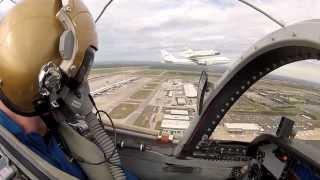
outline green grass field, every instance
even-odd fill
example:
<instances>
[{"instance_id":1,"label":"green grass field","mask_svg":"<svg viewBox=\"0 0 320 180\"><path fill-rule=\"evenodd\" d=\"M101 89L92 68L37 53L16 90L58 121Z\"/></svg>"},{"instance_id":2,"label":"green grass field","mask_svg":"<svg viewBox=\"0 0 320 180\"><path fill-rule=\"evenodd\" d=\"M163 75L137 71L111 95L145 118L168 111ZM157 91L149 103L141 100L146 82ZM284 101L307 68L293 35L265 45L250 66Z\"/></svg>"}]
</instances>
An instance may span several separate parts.
<instances>
[{"instance_id":1,"label":"green grass field","mask_svg":"<svg viewBox=\"0 0 320 180\"><path fill-rule=\"evenodd\" d=\"M130 115L133 112L137 109L139 105L137 104L121 103L111 111L110 116L114 119L123 119Z\"/></svg>"},{"instance_id":2,"label":"green grass field","mask_svg":"<svg viewBox=\"0 0 320 180\"><path fill-rule=\"evenodd\" d=\"M148 128L149 126L149 120L151 120L151 117L154 111L155 106L146 106L146 108L144 110L137 119L134 124L134 125L142 127L144 127Z\"/></svg>"},{"instance_id":3,"label":"green grass field","mask_svg":"<svg viewBox=\"0 0 320 180\"><path fill-rule=\"evenodd\" d=\"M154 89L160 84L156 83L150 83L146 85L143 87L146 89Z\"/></svg>"},{"instance_id":4,"label":"green grass field","mask_svg":"<svg viewBox=\"0 0 320 180\"><path fill-rule=\"evenodd\" d=\"M141 100L146 98L153 92L150 90L140 90L138 91L131 96L130 98L136 100Z\"/></svg>"}]
</instances>

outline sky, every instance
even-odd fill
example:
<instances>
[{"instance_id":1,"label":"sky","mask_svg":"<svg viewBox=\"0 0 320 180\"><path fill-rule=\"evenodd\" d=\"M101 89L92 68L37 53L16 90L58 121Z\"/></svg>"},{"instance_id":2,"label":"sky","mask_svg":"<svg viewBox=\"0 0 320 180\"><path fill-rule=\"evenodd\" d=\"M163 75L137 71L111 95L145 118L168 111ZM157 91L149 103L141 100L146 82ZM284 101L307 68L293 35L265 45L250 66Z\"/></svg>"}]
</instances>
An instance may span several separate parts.
<instances>
[{"instance_id":1,"label":"sky","mask_svg":"<svg viewBox=\"0 0 320 180\"><path fill-rule=\"evenodd\" d=\"M198 50L212 49L220 51L222 55L230 58L235 61L241 56L243 52L264 36L278 29L280 27L254 10L235 0L133 0L114 0L97 25L97 30L99 38L99 50L96 56L96 62L119 61L161 61L160 49L166 49L174 54L187 48ZM311 19L320 18L320 0L248 0L288 25L304 20ZM287 66L275 72L281 75L289 74L296 78L303 77L310 77L311 80L320 82L319 74L315 67L320 68L320 63L314 62L303 62ZM83 0L88 7L94 17L96 17L107 2L104 0ZM0 6L0 16L2 16L13 6L9 0L5 0Z\"/></svg>"}]
</instances>

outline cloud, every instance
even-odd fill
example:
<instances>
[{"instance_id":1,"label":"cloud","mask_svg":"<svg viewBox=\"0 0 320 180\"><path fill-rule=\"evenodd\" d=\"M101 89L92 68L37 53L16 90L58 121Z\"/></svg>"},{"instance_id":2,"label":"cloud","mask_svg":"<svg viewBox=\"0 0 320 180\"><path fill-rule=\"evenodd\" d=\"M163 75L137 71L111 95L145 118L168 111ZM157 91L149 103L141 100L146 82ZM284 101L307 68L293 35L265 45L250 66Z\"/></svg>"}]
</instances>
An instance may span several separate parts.
<instances>
[{"instance_id":1,"label":"cloud","mask_svg":"<svg viewBox=\"0 0 320 180\"><path fill-rule=\"evenodd\" d=\"M131 0L115 0L103 16L97 27L100 42L99 51L97 55L97 62L119 59L133 60L158 61L161 59L159 50L165 48L175 51L183 50L187 47L198 49L215 49L221 51L224 55L236 60L240 55L256 41L279 27L255 11L235 0L174 0L170 1L156 0L149 1L141 0L129 1ZM317 0L307 0L303 1L299 0L258 0L252 2L276 17L284 20L289 24L307 19L320 17L320 2ZM106 3L104 0L84 0L95 18ZM7 0L5 0L0 6L0 13L5 13L13 4ZM132 59L132 54L135 54L136 59ZM152 59L148 59L151 55Z\"/></svg>"},{"instance_id":2,"label":"cloud","mask_svg":"<svg viewBox=\"0 0 320 180\"><path fill-rule=\"evenodd\" d=\"M14 5L13 3L8 0L3 0L1 4L0 5L0 18L2 18Z\"/></svg>"},{"instance_id":3,"label":"cloud","mask_svg":"<svg viewBox=\"0 0 320 180\"><path fill-rule=\"evenodd\" d=\"M319 70L320 66L320 62L315 61L307 62L303 62L297 62L280 68L273 72L273 74L294 78L302 80L306 80L320 84L319 74L320 76Z\"/></svg>"},{"instance_id":4,"label":"cloud","mask_svg":"<svg viewBox=\"0 0 320 180\"><path fill-rule=\"evenodd\" d=\"M134 60L157 61L161 60L159 49L165 48L174 51L180 51L188 47L196 49L213 49L221 51L222 54L231 58L237 60L245 50L249 48L252 44L273 31L277 30L280 27L259 13L235 0L211 0L173 1L150 1L146 2L142 0L131 1L121 0L114 3L106 13L102 21L98 25L98 32L103 35L100 47L100 51L97 58L99 62L111 60L131 60L134 64ZM303 1L299 0L257 0L252 2L282 21L287 25L310 19L320 18L320 1L316 0L307 0ZM310 65L310 62L301 62L288 65L274 72L275 74L294 77L299 79L307 77L312 81L320 82L316 77L320 75L317 70L320 68L320 63ZM100 8L92 6L96 10Z\"/></svg>"},{"instance_id":5,"label":"cloud","mask_svg":"<svg viewBox=\"0 0 320 180\"><path fill-rule=\"evenodd\" d=\"M158 61L161 59L159 49L166 48L173 51L184 50L186 46L196 49L215 49L220 51L226 56L236 59L248 48L255 42L267 34L277 29L278 26L260 14L235 0L199 0L185 1L181 0L171 1L162 1L158 0L150 1L138 0L134 1L124 0L119 1L115 0L97 26L100 37L100 51L97 57L97 61L108 61L108 59L122 59L133 60ZM253 3L257 5L279 19L283 19L288 25L303 20L320 17L320 12L316 10L320 8L320 2L316 0L309 0L305 1L297 0L258 0ZM95 17L99 11L103 6L104 2L89 0L85 0ZM135 54L138 59L130 59L133 57L127 55Z\"/></svg>"},{"instance_id":6,"label":"cloud","mask_svg":"<svg viewBox=\"0 0 320 180\"><path fill-rule=\"evenodd\" d=\"M114 0L97 25L97 29L99 36L99 51L96 57L97 62L121 60L125 60L134 62L139 60L148 61L161 61L160 49L167 49L174 52L182 51L187 47L195 49L212 49L221 51L222 55L229 57L235 60L247 49L255 42L264 36L279 28L276 24L254 10L242 4L236 0L172 0L168 1L162 0L154 0L150 1L140 0ZM292 24L303 20L320 18L320 0L315 0L250 0L254 4L268 12L277 18L282 20L287 24ZM103 0L83 0L88 6L95 18L107 2ZM0 15L6 12L12 5L8 0L4 0L5 2L0 5Z\"/></svg>"}]
</instances>

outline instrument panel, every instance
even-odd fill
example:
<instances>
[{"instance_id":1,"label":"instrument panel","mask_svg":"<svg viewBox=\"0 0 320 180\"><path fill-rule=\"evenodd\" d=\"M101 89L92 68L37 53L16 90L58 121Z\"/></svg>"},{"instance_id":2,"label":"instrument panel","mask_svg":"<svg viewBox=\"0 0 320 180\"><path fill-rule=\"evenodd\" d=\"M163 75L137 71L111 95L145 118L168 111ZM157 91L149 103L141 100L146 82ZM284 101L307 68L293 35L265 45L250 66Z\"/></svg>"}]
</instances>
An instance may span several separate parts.
<instances>
[{"instance_id":1,"label":"instrument panel","mask_svg":"<svg viewBox=\"0 0 320 180\"><path fill-rule=\"evenodd\" d=\"M245 179L288 179L299 180L320 179L320 158L318 154L319 150L308 144L302 141L292 139L292 140L280 138L272 135L262 135L256 139L248 149L248 155L252 157L252 159L248 165L248 171Z\"/></svg>"},{"instance_id":2,"label":"instrument panel","mask_svg":"<svg viewBox=\"0 0 320 180\"><path fill-rule=\"evenodd\" d=\"M197 150L193 152L193 157L204 159L214 160L221 161L248 161L249 157L245 154L247 154L247 146L245 143L237 142L224 142L210 141L199 146Z\"/></svg>"}]
</instances>

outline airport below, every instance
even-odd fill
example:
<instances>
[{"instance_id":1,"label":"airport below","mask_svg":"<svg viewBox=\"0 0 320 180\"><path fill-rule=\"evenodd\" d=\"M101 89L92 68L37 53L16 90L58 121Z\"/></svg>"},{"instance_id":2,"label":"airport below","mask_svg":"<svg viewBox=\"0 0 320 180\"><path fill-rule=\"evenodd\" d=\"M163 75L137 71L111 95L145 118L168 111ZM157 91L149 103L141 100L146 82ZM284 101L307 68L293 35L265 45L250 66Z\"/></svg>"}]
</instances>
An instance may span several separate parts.
<instances>
[{"instance_id":1,"label":"airport below","mask_svg":"<svg viewBox=\"0 0 320 180\"><path fill-rule=\"evenodd\" d=\"M177 142L182 138L184 132L196 116L197 108L197 88L200 74L199 67L185 70L174 70L169 67L136 66L134 67L119 67L107 68L97 67L93 69L89 79L91 92L100 108L110 113L116 124L123 124L141 127L153 131L160 137L167 134L172 141ZM306 88L298 83L279 78L267 77L260 81L241 97L239 101L232 107L230 112L226 114L223 120L216 129L210 138L221 140L233 140L250 141L260 134L264 133L273 134L279 122L281 116L286 116L296 121L297 139L314 140L320 138L320 115L315 107L319 106L320 98L313 88ZM212 88L221 76L225 68L216 67L212 70L209 70L209 78Z\"/></svg>"}]
</instances>

